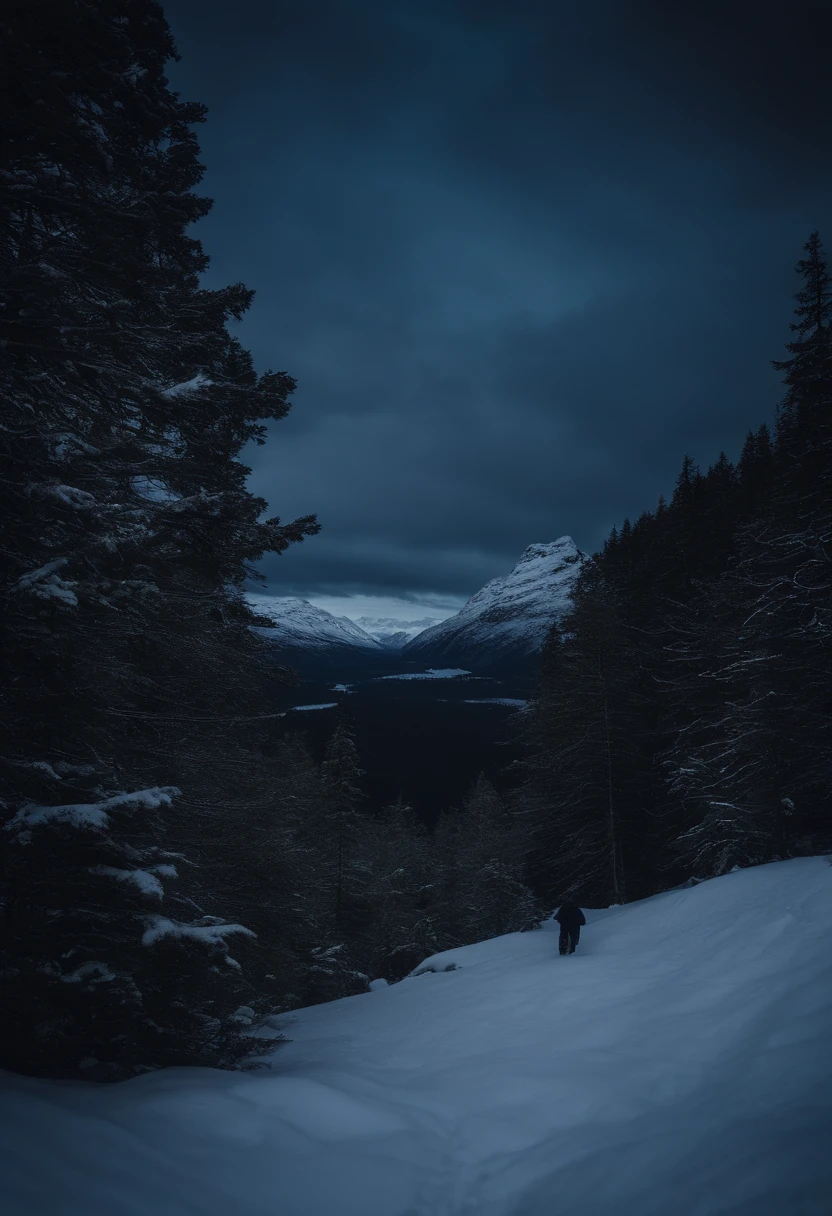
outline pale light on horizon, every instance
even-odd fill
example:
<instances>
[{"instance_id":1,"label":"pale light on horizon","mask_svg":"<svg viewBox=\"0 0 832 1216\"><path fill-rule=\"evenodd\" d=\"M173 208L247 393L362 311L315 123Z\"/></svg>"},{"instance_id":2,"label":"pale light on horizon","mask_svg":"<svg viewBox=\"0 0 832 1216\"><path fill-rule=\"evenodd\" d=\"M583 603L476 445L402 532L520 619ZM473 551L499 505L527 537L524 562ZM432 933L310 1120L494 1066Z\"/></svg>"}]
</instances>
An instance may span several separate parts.
<instances>
[{"instance_id":1,"label":"pale light on horizon","mask_svg":"<svg viewBox=\"0 0 832 1216\"><path fill-rule=\"evenodd\" d=\"M467 601L467 597L442 594L414 593L412 598L363 594L347 595L322 595L268 596L263 591L249 597L253 600L271 598L278 599L301 599L338 617L344 617L357 622L367 621L425 627L454 615Z\"/></svg>"},{"instance_id":2,"label":"pale light on horizon","mask_svg":"<svg viewBox=\"0 0 832 1216\"><path fill-rule=\"evenodd\" d=\"M441 621L456 613L466 603L466 598L443 595L420 595L410 599L389 596L357 595L313 595L306 597L310 603L337 616L344 616L353 621L365 619L393 621L410 624Z\"/></svg>"}]
</instances>

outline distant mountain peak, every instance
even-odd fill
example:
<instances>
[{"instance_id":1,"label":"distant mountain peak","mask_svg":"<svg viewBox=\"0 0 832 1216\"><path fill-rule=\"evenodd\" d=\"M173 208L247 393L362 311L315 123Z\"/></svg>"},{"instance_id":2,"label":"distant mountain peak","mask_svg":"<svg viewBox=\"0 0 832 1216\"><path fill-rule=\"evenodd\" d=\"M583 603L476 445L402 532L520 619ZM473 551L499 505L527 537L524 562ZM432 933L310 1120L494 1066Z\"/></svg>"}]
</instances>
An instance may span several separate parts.
<instances>
[{"instance_id":1,"label":"distant mountain peak","mask_svg":"<svg viewBox=\"0 0 832 1216\"><path fill-rule=\"evenodd\" d=\"M552 542L530 544L524 551L519 561L515 567L531 561L543 558L553 557L561 554L571 556L575 559L581 556L572 538L565 535Z\"/></svg>"},{"instance_id":2,"label":"distant mountain peak","mask_svg":"<svg viewBox=\"0 0 832 1216\"><path fill-rule=\"evenodd\" d=\"M569 611L574 584L583 565L588 559L568 535L554 541L529 545L511 571L492 580L472 596L459 613L422 632L405 647L404 656L426 662L485 667L525 659L540 652L552 626Z\"/></svg>"},{"instance_id":3,"label":"distant mountain peak","mask_svg":"<svg viewBox=\"0 0 832 1216\"><path fill-rule=\"evenodd\" d=\"M401 649L405 643L427 628L439 622L435 615L427 615L414 619L365 615L357 618L356 622L362 629L386 648Z\"/></svg>"}]
</instances>

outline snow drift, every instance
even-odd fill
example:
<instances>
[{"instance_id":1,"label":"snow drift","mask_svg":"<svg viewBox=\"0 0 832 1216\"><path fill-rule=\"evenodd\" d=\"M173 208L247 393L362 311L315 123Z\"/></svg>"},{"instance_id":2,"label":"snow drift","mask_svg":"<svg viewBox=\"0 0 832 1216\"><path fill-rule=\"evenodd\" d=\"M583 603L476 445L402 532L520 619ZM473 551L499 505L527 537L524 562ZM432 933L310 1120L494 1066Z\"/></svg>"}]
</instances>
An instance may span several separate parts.
<instances>
[{"instance_id":1,"label":"snow drift","mask_svg":"<svg viewBox=\"0 0 832 1216\"><path fill-rule=\"evenodd\" d=\"M816 1216L828 1213L832 1188L832 955L832 870L822 857L757 867L622 907L589 913L578 955L558 958L552 922L541 932L511 935L434 957L403 982L298 1013L284 1027L292 1041L270 1052L263 1072L246 1074L178 1068L110 1087L41 1082L5 1075L0 1096L5 1216L393 1216Z\"/></svg>"}]
</instances>

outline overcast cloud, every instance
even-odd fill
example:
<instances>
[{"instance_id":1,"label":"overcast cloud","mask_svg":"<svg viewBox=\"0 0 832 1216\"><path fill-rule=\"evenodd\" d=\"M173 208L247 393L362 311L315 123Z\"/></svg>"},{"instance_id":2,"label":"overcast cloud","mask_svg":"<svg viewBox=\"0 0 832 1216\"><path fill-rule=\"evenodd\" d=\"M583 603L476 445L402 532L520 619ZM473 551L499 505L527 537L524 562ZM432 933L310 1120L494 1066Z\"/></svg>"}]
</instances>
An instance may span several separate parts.
<instances>
[{"instance_id":1,"label":"overcast cloud","mask_svg":"<svg viewBox=\"0 0 832 1216\"><path fill-rule=\"evenodd\" d=\"M272 592L284 595L464 596L512 566L526 545L570 533L584 550L597 549L610 527L670 493L685 450L706 466L724 449L735 458L747 429L771 418L781 387L769 364L788 338L794 263L813 226L830 242L830 7L827 3L712 1L406 0L269 0L171 0L165 5L183 59L171 75L182 92L210 105L201 140L214 209L199 231L212 259L211 283L243 280L258 292L241 332L261 368L285 369L299 380L292 413L251 456L253 488L284 518L317 511L322 534L262 565Z\"/></svg>"}]
</instances>

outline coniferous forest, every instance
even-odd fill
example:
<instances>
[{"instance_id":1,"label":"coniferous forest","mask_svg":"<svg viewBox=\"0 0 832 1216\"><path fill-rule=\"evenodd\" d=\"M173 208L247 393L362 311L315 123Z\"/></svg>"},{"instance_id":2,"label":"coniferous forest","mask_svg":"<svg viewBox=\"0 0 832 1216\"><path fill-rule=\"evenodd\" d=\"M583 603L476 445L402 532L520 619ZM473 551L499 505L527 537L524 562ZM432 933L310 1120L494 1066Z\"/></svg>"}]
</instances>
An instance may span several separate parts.
<instances>
[{"instance_id":1,"label":"coniferous forest","mask_svg":"<svg viewBox=\"0 0 832 1216\"><path fill-rule=\"evenodd\" d=\"M234 1067L252 1047L246 1028L295 1008L362 991L373 978L401 979L434 951L528 928L565 897L594 907L618 904L756 863L832 850L832 281L818 233L810 235L798 265L799 290L786 357L776 363L785 387L777 418L749 434L736 465L723 455L705 473L686 455L669 500L616 528L580 577L571 612L548 641L531 710L515 719L523 759L473 781L465 800L428 825L403 800L379 807L368 801L353 731L342 719L319 756L301 735L278 732L268 685L293 673L274 669L243 593L261 558L315 537L314 516L283 523L248 489L244 450L287 414L295 384L287 371L258 372L233 330L253 302L246 286L204 287L208 259L193 225L208 212L196 133L205 110L175 94L164 75L176 48L155 0L75 0L15 8L5 17L0 246L2 653L0 684L0 916L0 1066L43 1076L115 1080L176 1063Z\"/></svg>"},{"instance_id":2,"label":"coniferous forest","mask_svg":"<svg viewBox=\"0 0 832 1216\"><path fill-rule=\"evenodd\" d=\"M257 559L315 534L315 519L262 519L266 504L249 494L241 450L287 413L294 382L284 371L259 374L229 327L249 308L253 294L241 284L208 291L199 283L209 259L190 228L211 206L196 190L202 174L196 133L204 107L179 100L164 76L175 50L162 11L154 0L80 0L66 5L17 6L7 21L2 199L2 680L2 919L0 1064L28 1072L109 1080L174 1063L234 1064L251 1044L240 1035L255 1017L366 988L368 973L404 974L448 938L434 912L458 881L465 890L503 847L497 797L482 784L471 796L459 838L477 837L462 866L450 835L442 841L444 882L437 884L427 841L404 805L370 816L362 804L359 761L347 726L337 729L320 764L295 737L274 744L266 677L275 678L240 590ZM524 900L499 914L505 927L529 915ZM516 886L516 863L490 878L496 888ZM476 912L468 910L459 933L478 934ZM470 825L480 804L487 808L476 830Z\"/></svg>"},{"instance_id":3,"label":"coniferous forest","mask_svg":"<svg viewBox=\"0 0 832 1216\"><path fill-rule=\"evenodd\" d=\"M635 899L691 878L703 879L753 864L832 848L832 631L832 282L818 232L811 234L797 267L800 283L786 359L775 362L786 388L772 431L766 423L749 433L736 466L723 454L704 474L686 454L670 501L613 530L601 552L581 576L571 612L547 646L529 740L530 753L517 806L528 828L531 870L551 899L563 891L599 905Z\"/></svg>"}]
</instances>

